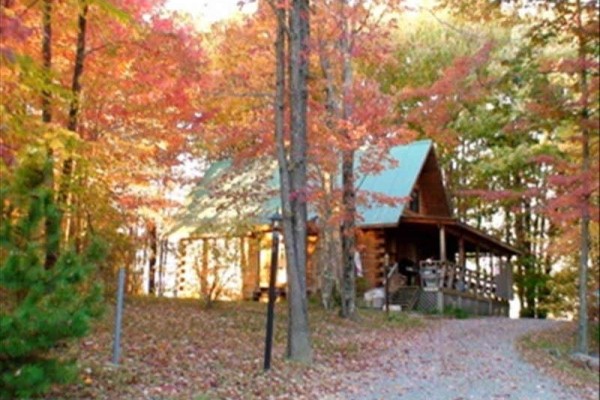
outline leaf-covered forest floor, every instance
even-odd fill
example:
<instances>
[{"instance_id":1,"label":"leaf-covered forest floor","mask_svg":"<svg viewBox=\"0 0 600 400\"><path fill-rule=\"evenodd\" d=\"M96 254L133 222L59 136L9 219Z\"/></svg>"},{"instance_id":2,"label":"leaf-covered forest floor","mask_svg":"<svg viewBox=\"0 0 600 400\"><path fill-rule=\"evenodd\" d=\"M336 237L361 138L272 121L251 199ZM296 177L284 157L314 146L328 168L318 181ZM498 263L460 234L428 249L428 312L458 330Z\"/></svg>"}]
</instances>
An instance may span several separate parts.
<instances>
[{"instance_id":1,"label":"leaf-covered forest floor","mask_svg":"<svg viewBox=\"0 0 600 400\"><path fill-rule=\"evenodd\" d=\"M257 302L217 303L210 309L203 308L198 300L127 298L123 323L122 354L121 367L115 368L111 363L114 305L110 308L91 334L70 349L70 355L80 358L80 374L77 383L55 388L46 399L150 399L154 400L263 399L363 399L395 398L421 399L424 393L434 387L443 391L444 398L470 398L469 393L490 395L497 392L509 399L558 398L596 399L598 395L598 373L576 367L566 361L572 345L574 324L549 321L513 320L490 318L460 320L393 312L389 319L382 311L360 309L357 321L342 320L335 312L326 312L316 305L310 309L314 362L309 368L285 361L287 305L279 302L276 307L275 340L271 372L264 374L263 367L266 304ZM523 357L537 368L525 363L514 348L515 339L520 337L517 346ZM565 391L563 385L571 387Z\"/></svg>"},{"instance_id":2,"label":"leaf-covered forest floor","mask_svg":"<svg viewBox=\"0 0 600 400\"><path fill-rule=\"evenodd\" d=\"M72 385L55 388L47 397L53 399L188 399L199 400L221 398L242 399L315 399L339 392L347 374L376 368L379 355L399 341L410 341L431 322L422 317L405 314L395 314L388 320L382 311L360 310L357 322L340 319L335 312L326 312L317 307L311 307L310 314L315 363L307 368L285 361L287 305L281 302L276 305L275 333L272 368L268 374L263 373L263 362L266 313L266 304L254 302L232 303L218 303L211 309L203 309L198 301L148 298L128 298L126 302L123 322L121 367L116 368L110 363L114 316L111 308L95 327L93 333L72 348L71 353L80 359L80 378Z\"/></svg>"},{"instance_id":3,"label":"leaf-covered forest floor","mask_svg":"<svg viewBox=\"0 0 600 400\"><path fill-rule=\"evenodd\" d=\"M517 345L525 360L533 364L547 375L551 376L562 383L579 390L586 399L597 400L600 383L600 371L591 369L574 364L569 357L575 347L577 324L573 322L562 322L553 329L534 332L524 336L519 340ZM589 347L591 352L597 355L600 348L598 328L598 324L592 325Z\"/></svg>"}]
</instances>

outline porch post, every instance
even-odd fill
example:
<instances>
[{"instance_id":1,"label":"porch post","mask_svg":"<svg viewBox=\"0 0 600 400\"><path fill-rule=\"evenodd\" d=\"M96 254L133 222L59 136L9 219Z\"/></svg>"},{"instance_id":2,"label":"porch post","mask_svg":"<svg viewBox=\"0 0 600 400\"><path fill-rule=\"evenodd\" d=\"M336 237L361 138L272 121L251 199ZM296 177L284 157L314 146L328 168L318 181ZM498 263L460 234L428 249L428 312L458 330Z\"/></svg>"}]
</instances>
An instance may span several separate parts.
<instances>
[{"instance_id":1,"label":"porch post","mask_svg":"<svg viewBox=\"0 0 600 400\"><path fill-rule=\"evenodd\" d=\"M444 293L442 290L438 290L436 293L436 306L437 310L441 315L444 311Z\"/></svg>"},{"instance_id":2,"label":"porch post","mask_svg":"<svg viewBox=\"0 0 600 400\"><path fill-rule=\"evenodd\" d=\"M504 300L506 296L506 289L505 291L506 283L505 285L506 277L506 270L505 265L504 258L501 254L499 257L499 278L497 279L496 296L499 300Z\"/></svg>"},{"instance_id":3,"label":"porch post","mask_svg":"<svg viewBox=\"0 0 600 400\"><path fill-rule=\"evenodd\" d=\"M447 261L446 244L445 228L444 225L440 225L439 228L439 238L440 256L440 260L443 262Z\"/></svg>"},{"instance_id":4,"label":"porch post","mask_svg":"<svg viewBox=\"0 0 600 400\"><path fill-rule=\"evenodd\" d=\"M476 274L476 291L475 291L477 296L480 294L481 290L481 278L480 257L480 251L479 246L476 246Z\"/></svg>"},{"instance_id":5,"label":"porch post","mask_svg":"<svg viewBox=\"0 0 600 400\"><path fill-rule=\"evenodd\" d=\"M459 281L462 286L463 290L465 290L467 286L466 283L466 267L465 246L464 237L461 235L459 238L459 268L460 274Z\"/></svg>"},{"instance_id":6,"label":"porch post","mask_svg":"<svg viewBox=\"0 0 600 400\"><path fill-rule=\"evenodd\" d=\"M497 290L497 288L495 285L495 278L494 280L496 264L495 255L491 250L489 254L490 264L490 272L488 276L488 281L490 288L490 292L489 296L493 299Z\"/></svg>"},{"instance_id":7,"label":"porch post","mask_svg":"<svg viewBox=\"0 0 600 400\"><path fill-rule=\"evenodd\" d=\"M466 267L465 266L465 247L464 238L465 237L461 236L459 238L459 266L462 268Z\"/></svg>"},{"instance_id":8,"label":"porch post","mask_svg":"<svg viewBox=\"0 0 600 400\"><path fill-rule=\"evenodd\" d=\"M500 296L497 297L501 298L498 300L503 300L507 299L507 285L506 283L507 279L507 275L505 257L504 255L500 255L499 258L499 263L500 273L498 281L497 279L499 286L502 288L496 290L499 291Z\"/></svg>"},{"instance_id":9,"label":"porch post","mask_svg":"<svg viewBox=\"0 0 600 400\"><path fill-rule=\"evenodd\" d=\"M507 290L507 300L512 300L514 296L513 289L514 291L513 284L513 269L512 260L511 262L512 256L508 254L506 261L506 268L507 276L506 280Z\"/></svg>"}]
</instances>

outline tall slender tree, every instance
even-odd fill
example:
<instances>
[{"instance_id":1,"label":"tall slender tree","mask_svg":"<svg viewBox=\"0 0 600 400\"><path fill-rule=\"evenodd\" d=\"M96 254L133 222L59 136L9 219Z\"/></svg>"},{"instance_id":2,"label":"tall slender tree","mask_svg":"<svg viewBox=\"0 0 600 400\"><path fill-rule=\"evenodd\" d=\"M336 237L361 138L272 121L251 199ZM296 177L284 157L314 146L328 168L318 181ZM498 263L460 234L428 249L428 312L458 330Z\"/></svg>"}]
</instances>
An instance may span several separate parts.
<instances>
[{"instance_id":1,"label":"tall slender tree","mask_svg":"<svg viewBox=\"0 0 600 400\"><path fill-rule=\"evenodd\" d=\"M41 106L43 123L48 124L52 122L52 109L50 85L51 85L52 63L52 0L44 0L42 6L42 54L43 64L44 86L42 90L42 97ZM45 268L51 268L56 262L58 258L60 239L57 237L47 237L47 250L44 264ZM45 220L46 228L46 232L51 232L55 231L59 228L52 224L60 224L60 220L49 218ZM46 176L47 182L48 189L53 190L54 182L54 174L49 172ZM49 147L47 151L49 164L53 167L54 161L52 149Z\"/></svg>"},{"instance_id":2,"label":"tall slender tree","mask_svg":"<svg viewBox=\"0 0 600 400\"><path fill-rule=\"evenodd\" d=\"M586 11L581 0L577 0L575 12L575 32L577 39L577 58L579 66L578 71L579 82L578 87L580 94L580 118L579 125L581 132L581 170L583 177L583 183L581 205L581 233L579 273L579 313L577 347L578 352L588 353L588 307L587 309L589 256L590 250L590 213L589 209L592 191L590 187L591 153L590 154L591 131L595 125L598 134L598 110L595 110L595 122L590 103L595 98L590 93L588 80L591 71L588 65L590 47L597 49L599 41L597 29L592 28L598 24L598 2L588 2L587 6L591 11ZM596 63L599 57L596 49ZM597 105L598 98L596 94L595 99ZM590 32L590 28L596 31Z\"/></svg>"},{"instance_id":3,"label":"tall slender tree","mask_svg":"<svg viewBox=\"0 0 600 400\"><path fill-rule=\"evenodd\" d=\"M406 140L393 125L389 118L391 102L366 71L370 68L377 70L385 58L390 43L386 39L394 26L395 18L384 18L398 10L395 1L355 2L336 0L323 4L315 10L318 21L317 37L313 41L313 46L318 49L318 58L322 77L315 91L322 88L325 94L324 99L318 99L324 104L323 123L327 135L322 135L313 154L319 167L318 180L322 185L316 202L322 205L321 252L328 255L320 258L323 277L323 299L331 298L329 292L333 286L331 276L337 277L341 299L341 315L347 319L355 316L356 242L357 203L362 200L357 194L359 188L355 163L357 149L363 146L369 146L371 151L365 153L382 155L379 160L371 161L371 165L380 165L388 147ZM337 157L331 158L331 148L335 148ZM340 230L340 234L333 234L332 229ZM325 153L319 157L320 151Z\"/></svg>"},{"instance_id":4,"label":"tall slender tree","mask_svg":"<svg viewBox=\"0 0 600 400\"><path fill-rule=\"evenodd\" d=\"M355 151L353 146L342 150L342 186L343 190L342 201L344 209L344 216L342 224L342 290L341 294L342 300L341 315L346 318L350 318L354 316L356 310L355 299L356 295L355 278L355 239L356 190L354 173L355 169L354 165ZM351 35L347 0L340 0L340 11L342 27L341 31L340 48L342 56L342 106L341 114L342 124L348 126L353 113L351 95L353 83L353 70L351 56ZM349 129L344 129L343 134L347 140L351 140Z\"/></svg>"},{"instance_id":5,"label":"tall slender tree","mask_svg":"<svg viewBox=\"0 0 600 400\"><path fill-rule=\"evenodd\" d=\"M284 236L287 259L288 293L288 307L289 311L288 328L287 355L291 360L307 363L312 362L312 352L308 319L308 310L306 284L307 193L307 99L309 21L309 9L307 0L294 0L289 11L289 18L286 18L286 7L280 4L274 5L277 22L277 33L275 45L276 59L275 126L276 149L280 175L281 198ZM289 78L290 138L290 146L288 154L284 136L285 88L285 78L286 64L289 72ZM289 36L289 52L285 52L286 32Z\"/></svg>"}]
</instances>

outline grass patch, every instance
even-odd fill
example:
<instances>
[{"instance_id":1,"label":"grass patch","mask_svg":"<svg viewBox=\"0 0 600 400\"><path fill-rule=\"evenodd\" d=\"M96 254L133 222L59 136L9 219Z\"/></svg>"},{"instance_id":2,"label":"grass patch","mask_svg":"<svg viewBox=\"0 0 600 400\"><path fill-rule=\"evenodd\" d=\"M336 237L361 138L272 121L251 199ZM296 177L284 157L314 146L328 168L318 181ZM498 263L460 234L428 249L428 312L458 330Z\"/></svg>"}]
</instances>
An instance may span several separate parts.
<instances>
[{"instance_id":1,"label":"grass patch","mask_svg":"<svg viewBox=\"0 0 600 400\"><path fill-rule=\"evenodd\" d=\"M469 312L461 308L457 307L449 306L451 307L444 307L444 311L440 313L437 309L426 311L425 315L432 317L442 317L456 319L467 319L472 316Z\"/></svg>"},{"instance_id":2,"label":"grass patch","mask_svg":"<svg viewBox=\"0 0 600 400\"><path fill-rule=\"evenodd\" d=\"M591 347L590 351L593 353L598 354L600 351L600 324L599 322L595 322L590 325L590 331Z\"/></svg>"},{"instance_id":3,"label":"grass patch","mask_svg":"<svg viewBox=\"0 0 600 400\"><path fill-rule=\"evenodd\" d=\"M446 307L443 314L446 316L457 319L466 319L470 318L471 315L465 310L461 308L457 307Z\"/></svg>"},{"instance_id":4,"label":"grass patch","mask_svg":"<svg viewBox=\"0 0 600 400\"><path fill-rule=\"evenodd\" d=\"M517 346L525 359L562 383L580 390L586 399L597 400L598 396L598 388L600 384L599 372L575 365L569 357L575 347L576 337L576 324L565 322L556 328L549 330L534 332L519 339ZM593 338L589 335L591 339L590 348L591 352L598 350L598 338Z\"/></svg>"},{"instance_id":5,"label":"grass patch","mask_svg":"<svg viewBox=\"0 0 600 400\"><path fill-rule=\"evenodd\" d=\"M383 324L392 327L422 328L425 324L424 320L421 315L416 314L412 314L404 312L391 312L385 319Z\"/></svg>"}]
</instances>

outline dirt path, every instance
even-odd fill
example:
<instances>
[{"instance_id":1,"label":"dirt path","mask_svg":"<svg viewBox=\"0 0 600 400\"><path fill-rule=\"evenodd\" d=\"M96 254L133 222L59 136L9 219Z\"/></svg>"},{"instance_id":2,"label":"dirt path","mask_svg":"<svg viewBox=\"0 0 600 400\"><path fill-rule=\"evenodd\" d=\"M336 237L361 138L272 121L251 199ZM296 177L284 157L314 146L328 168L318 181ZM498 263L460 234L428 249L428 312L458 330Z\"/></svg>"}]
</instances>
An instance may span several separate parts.
<instances>
[{"instance_id":1,"label":"dirt path","mask_svg":"<svg viewBox=\"0 0 600 400\"><path fill-rule=\"evenodd\" d=\"M422 334L417 344L410 346L402 343L402 338L398 337L398 346L382 357L381 369L377 371L364 371L349 378L349 393L335 395L334 399L357 399L448 400L486 399L529 400L576 400L580 398L575 392L542 375L532 366L522 360L514 347L515 339L532 330L549 328L553 321L519 320L488 318L486 319L450 320L440 321Z\"/></svg>"}]
</instances>

